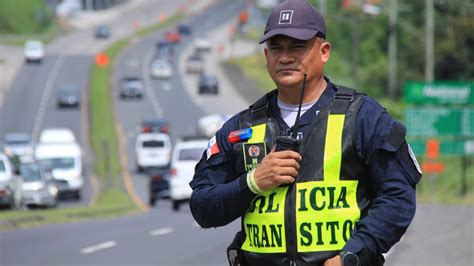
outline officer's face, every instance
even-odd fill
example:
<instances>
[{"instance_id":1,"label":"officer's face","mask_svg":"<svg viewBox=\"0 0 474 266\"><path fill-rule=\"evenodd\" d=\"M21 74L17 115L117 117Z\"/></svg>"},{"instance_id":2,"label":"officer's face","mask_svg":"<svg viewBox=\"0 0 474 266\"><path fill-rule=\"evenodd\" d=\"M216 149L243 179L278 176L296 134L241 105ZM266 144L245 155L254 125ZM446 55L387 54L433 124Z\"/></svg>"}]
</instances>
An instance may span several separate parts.
<instances>
[{"instance_id":1,"label":"officer's face","mask_svg":"<svg viewBox=\"0 0 474 266\"><path fill-rule=\"evenodd\" d=\"M267 68L271 77L279 89L300 89L303 78L303 74L307 73L307 81L311 86L311 81L318 80L322 77L324 65L329 59L331 45L322 39L316 37L307 41L298 40L287 36L278 35L273 37L267 42L267 46L264 51L267 61Z\"/></svg>"}]
</instances>

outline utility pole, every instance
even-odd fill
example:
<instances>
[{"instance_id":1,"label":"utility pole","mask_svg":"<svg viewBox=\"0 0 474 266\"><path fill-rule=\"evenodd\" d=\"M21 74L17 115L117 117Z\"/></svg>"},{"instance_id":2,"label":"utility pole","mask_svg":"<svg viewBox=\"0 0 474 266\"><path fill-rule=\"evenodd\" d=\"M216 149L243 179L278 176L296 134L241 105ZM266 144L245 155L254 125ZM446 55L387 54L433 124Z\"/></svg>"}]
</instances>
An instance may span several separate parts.
<instances>
[{"instance_id":1,"label":"utility pole","mask_svg":"<svg viewBox=\"0 0 474 266\"><path fill-rule=\"evenodd\" d=\"M389 54L388 83L388 96L395 100L397 93L397 42L398 4L398 0L390 1L389 26L389 37L388 50Z\"/></svg>"},{"instance_id":2,"label":"utility pole","mask_svg":"<svg viewBox=\"0 0 474 266\"><path fill-rule=\"evenodd\" d=\"M430 82L434 80L434 7L433 0L426 0L426 16L425 39L425 77L425 81Z\"/></svg>"}]
</instances>

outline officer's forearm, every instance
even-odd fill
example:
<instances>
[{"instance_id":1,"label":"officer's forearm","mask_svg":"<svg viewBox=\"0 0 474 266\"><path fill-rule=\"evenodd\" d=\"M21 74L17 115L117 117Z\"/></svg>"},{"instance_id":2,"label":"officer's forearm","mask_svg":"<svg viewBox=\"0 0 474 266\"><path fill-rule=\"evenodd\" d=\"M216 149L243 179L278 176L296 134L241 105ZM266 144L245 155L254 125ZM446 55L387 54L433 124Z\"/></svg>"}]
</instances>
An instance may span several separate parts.
<instances>
[{"instance_id":1,"label":"officer's forearm","mask_svg":"<svg viewBox=\"0 0 474 266\"><path fill-rule=\"evenodd\" d=\"M233 221L241 216L247 209L255 195L247 188L242 189L239 183L240 179L236 179L226 184L207 185L196 187L193 191L190 202L190 206L193 216L200 226L204 228L223 226Z\"/></svg>"}]
</instances>

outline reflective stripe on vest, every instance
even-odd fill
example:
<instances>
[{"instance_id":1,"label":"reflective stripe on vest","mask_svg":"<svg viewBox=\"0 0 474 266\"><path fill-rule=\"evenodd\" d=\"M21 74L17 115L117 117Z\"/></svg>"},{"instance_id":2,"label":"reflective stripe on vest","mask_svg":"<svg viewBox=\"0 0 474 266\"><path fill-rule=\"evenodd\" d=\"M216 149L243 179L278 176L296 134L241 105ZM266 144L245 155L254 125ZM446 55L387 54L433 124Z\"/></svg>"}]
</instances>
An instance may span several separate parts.
<instances>
[{"instance_id":1,"label":"reflective stripe on vest","mask_svg":"<svg viewBox=\"0 0 474 266\"><path fill-rule=\"evenodd\" d=\"M296 183L296 204L295 208L297 240L297 252L311 252L337 250L341 250L349 238L354 227L360 216L360 211L357 204L356 195L358 180L340 180L340 175L342 156L342 137L345 115L333 115L329 114L328 119L324 155L324 180ZM241 250L258 253L286 253L285 218L285 202L288 186L283 186L263 193L255 198L247 211L243 221L245 229L246 238Z\"/></svg>"}]
</instances>

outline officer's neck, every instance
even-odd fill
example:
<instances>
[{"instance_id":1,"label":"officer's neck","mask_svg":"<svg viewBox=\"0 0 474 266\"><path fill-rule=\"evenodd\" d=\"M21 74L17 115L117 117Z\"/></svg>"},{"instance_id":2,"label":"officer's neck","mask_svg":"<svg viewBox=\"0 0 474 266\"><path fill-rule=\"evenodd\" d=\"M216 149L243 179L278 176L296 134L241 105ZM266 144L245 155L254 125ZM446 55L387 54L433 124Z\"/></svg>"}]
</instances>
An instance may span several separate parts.
<instances>
[{"instance_id":1,"label":"officer's neck","mask_svg":"<svg viewBox=\"0 0 474 266\"><path fill-rule=\"evenodd\" d=\"M307 79L303 100L303 104L317 101L323 93L327 86L327 81L322 77L319 79ZM286 104L291 104L295 105L300 103L301 91L302 87L300 84L299 86L292 88L278 88L278 99Z\"/></svg>"}]
</instances>

